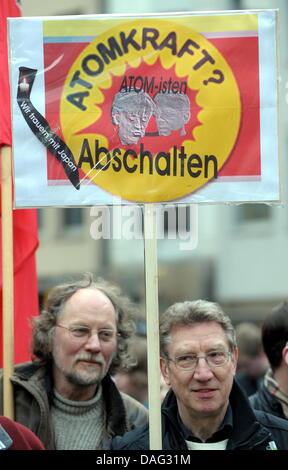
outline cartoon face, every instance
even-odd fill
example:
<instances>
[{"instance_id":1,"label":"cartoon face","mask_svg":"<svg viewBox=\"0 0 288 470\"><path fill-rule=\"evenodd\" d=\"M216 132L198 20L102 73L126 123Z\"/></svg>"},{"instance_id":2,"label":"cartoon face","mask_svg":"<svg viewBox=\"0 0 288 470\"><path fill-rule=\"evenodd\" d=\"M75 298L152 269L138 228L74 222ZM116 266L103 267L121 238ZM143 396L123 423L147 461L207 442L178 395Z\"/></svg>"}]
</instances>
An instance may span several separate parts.
<instances>
[{"instance_id":1,"label":"cartoon face","mask_svg":"<svg viewBox=\"0 0 288 470\"><path fill-rule=\"evenodd\" d=\"M149 121L152 114L151 109L139 109L138 111L135 105L136 110L130 111L124 111L114 114L114 123L118 125L119 127L118 135L120 140L123 145L134 145L145 135L145 131Z\"/></svg>"},{"instance_id":2,"label":"cartoon face","mask_svg":"<svg viewBox=\"0 0 288 470\"><path fill-rule=\"evenodd\" d=\"M154 110L155 106L151 98L145 92L136 92L132 90L128 92L123 91L116 94L113 101L111 112L112 120L113 124L119 126L118 135L120 140L123 145L134 145L145 135L145 131Z\"/></svg>"},{"instance_id":3,"label":"cartoon face","mask_svg":"<svg viewBox=\"0 0 288 470\"><path fill-rule=\"evenodd\" d=\"M184 94L164 94L160 93L155 96L156 109L155 114L156 122L159 134L165 136L169 136L171 132L176 130L181 129L181 135L185 135L186 133L184 129L185 124L189 121L190 117L190 102L188 97Z\"/></svg>"}]
</instances>

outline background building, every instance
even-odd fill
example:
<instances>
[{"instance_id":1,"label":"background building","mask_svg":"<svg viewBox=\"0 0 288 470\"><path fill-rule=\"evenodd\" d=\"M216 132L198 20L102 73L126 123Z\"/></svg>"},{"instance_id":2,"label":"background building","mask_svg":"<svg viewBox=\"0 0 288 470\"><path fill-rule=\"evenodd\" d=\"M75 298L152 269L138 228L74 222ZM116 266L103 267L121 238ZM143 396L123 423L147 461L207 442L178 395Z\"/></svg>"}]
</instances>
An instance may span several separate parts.
<instances>
[{"instance_id":1,"label":"background building","mask_svg":"<svg viewBox=\"0 0 288 470\"><path fill-rule=\"evenodd\" d=\"M202 297L219 301L232 316L235 322L249 319L259 321L271 306L288 296L286 269L288 262L288 226L286 189L284 189L285 203L279 206L271 206L263 204L227 205L206 205L190 211L187 207L187 223L193 233L198 235L198 245L192 249L183 249L183 239L169 239L169 226L166 231L166 238L158 241L159 283L160 312L173 301ZM90 232L95 216L89 208L39 209L40 245L37 256L39 287L42 294L59 281L88 270L116 281L137 300L144 304L144 273L143 240L117 239L117 222L120 217L115 208L110 214L115 229L116 239L94 240ZM280 9L280 104L281 143L283 164L282 175L284 184L287 173L286 161L287 147L288 60L287 37L288 5L285 0L209 0L177 0L177 11L276 8ZM43 2L38 0L21 0L24 16L37 16L73 14L163 12L175 9L175 0L158 0L157 4L151 0L137 0L132 4L130 0L68 0Z\"/></svg>"}]
</instances>

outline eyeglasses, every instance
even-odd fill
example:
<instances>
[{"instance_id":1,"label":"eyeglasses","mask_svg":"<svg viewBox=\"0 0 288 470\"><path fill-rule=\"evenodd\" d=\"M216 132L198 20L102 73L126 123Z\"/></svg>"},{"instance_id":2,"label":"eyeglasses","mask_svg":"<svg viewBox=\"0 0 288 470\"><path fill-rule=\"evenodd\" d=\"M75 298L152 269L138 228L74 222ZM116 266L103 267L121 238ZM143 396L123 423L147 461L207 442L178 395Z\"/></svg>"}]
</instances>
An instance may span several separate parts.
<instances>
[{"instance_id":1,"label":"eyeglasses","mask_svg":"<svg viewBox=\"0 0 288 470\"><path fill-rule=\"evenodd\" d=\"M183 370L194 370L197 366L199 359L204 358L209 367L213 368L222 366L226 364L232 355L231 352L221 351L212 351L204 355L189 354L176 357L175 359L168 358L168 362L169 361L173 362L178 369Z\"/></svg>"},{"instance_id":2,"label":"eyeglasses","mask_svg":"<svg viewBox=\"0 0 288 470\"><path fill-rule=\"evenodd\" d=\"M66 327L59 324L55 326L67 330L71 338L75 340L79 340L85 342L93 335L91 334L97 334L100 341L108 342L113 340L117 336L121 335L114 330L109 328L105 328L98 330L94 330L88 327L79 325L72 326Z\"/></svg>"}]
</instances>

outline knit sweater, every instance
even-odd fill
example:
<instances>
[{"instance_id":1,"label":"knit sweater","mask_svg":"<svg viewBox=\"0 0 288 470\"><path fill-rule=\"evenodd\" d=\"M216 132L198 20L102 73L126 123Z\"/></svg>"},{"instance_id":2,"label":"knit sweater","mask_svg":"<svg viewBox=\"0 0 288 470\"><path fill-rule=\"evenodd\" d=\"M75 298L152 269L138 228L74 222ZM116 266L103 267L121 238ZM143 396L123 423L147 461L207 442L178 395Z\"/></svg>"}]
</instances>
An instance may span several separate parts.
<instances>
[{"instance_id":1,"label":"knit sweater","mask_svg":"<svg viewBox=\"0 0 288 470\"><path fill-rule=\"evenodd\" d=\"M101 449L103 440L105 437L105 417L104 412L105 408L103 403L102 392L102 387L99 386L96 394L92 399L83 402L79 401L71 401L59 395L55 389L51 410L51 416L54 430L55 448L59 450L90 450Z\"/></svg>"}]
</instances>

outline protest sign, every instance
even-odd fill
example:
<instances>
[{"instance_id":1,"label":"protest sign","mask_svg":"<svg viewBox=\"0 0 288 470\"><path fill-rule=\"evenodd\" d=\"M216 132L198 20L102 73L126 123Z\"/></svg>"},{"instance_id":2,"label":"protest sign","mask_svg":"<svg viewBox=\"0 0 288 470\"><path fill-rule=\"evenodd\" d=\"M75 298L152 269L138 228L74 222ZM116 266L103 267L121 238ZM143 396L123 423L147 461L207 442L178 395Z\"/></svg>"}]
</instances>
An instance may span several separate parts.
<instances>
[{"instance_id":1,"label":"protest sign","mask_svg":"<svg viewBox=\"0 0 288 470\"><path fill-rule=\"evenodd\" d=\"M13 122L13 145L16 207L110 204L116 200L126 203L154 203L173 201L178 203L280 201L278 147L277 82L277 12L273 10L160 15L144 15L140 17L103 16L11 19L9 25Z\"/></svg>"},{"instance_id":2,"label":"protest sign","mask_svg":"<svg viewBox=\"0 0 288 470\"><path fill-rule=\"evenodd\" d=\"M161 432L158 360L159 356L157 262L155 204L164 202L191 203L280 201L280 188L278 146L277 45L277 12L273 10L190 13L131 16L103 16L11 19L9 23L15 193L15 207L106 205L113 203L144 203L145 253L149 394L150 449L161 449Z\"/></svg>"}]
</instances>

